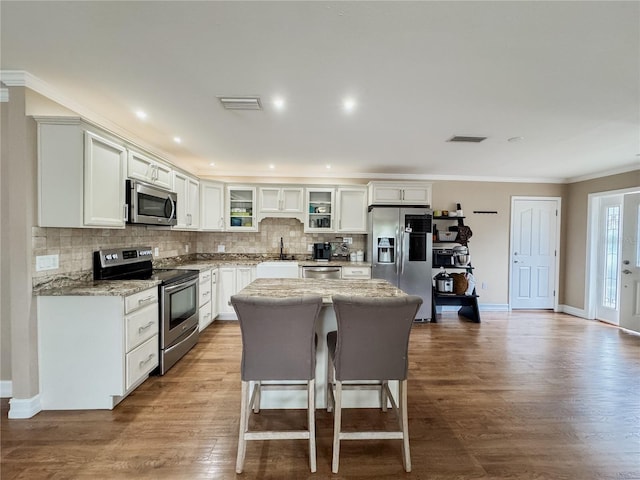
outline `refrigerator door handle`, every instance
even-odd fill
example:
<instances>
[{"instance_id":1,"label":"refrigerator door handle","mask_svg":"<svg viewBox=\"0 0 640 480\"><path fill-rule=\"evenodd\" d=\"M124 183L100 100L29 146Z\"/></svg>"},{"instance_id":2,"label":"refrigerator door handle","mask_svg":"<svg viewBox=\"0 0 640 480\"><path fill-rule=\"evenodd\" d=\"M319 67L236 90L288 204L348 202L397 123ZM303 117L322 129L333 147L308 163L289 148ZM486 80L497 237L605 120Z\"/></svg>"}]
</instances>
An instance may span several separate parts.
<instances>
[{"instance_id":1,"label":"refrigerator door handle","mask_svg":"<svg viewBox=\"0 0 640 480\"><path fill-rule=\"evenodd\" d=\"M405 238L405 233L403 229L401 232L401 246L402 244L401 253L401 264L400 275L404 275L404 265L405 267L404 252L405 246L404 242Z\"/></svg>"},{"instance_id":2,"label":"refrigerator door handle","mask_svg":"<svg viewBox=\"0 0 640 480\"><path fill-rule=\"evenodd\" d=\"M399 241L399 229L400 228L396 227L395 238L395 242L397 250L396 254L395 263L395 270L396 278L399 274L399 265L401 257L401 248L402 250L401 244Z\"/></svg>"}]
</instances>

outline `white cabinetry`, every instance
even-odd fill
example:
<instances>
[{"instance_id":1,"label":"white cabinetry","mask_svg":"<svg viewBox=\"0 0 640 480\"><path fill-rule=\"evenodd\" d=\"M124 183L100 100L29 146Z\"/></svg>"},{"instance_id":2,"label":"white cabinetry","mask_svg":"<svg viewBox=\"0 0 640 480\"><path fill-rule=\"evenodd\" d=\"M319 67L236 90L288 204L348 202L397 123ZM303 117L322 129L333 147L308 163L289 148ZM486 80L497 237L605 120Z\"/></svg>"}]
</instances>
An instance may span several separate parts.
<instances>
[{"instance_id":1,"label":"white cabinetry","mask_svg":"<svg viewBox=\"0 0 640 480\"><path fill-rule=\"evenodd\" d=\"M201 209L200 210L200 229L204 231L222 231L224 228L224 184L215 182L201 181L200 186Z\"/></svg>"},{"instance_id":2,"label":"white cabinetry","mask_svg":"<svg viewBox=\"0 0 640 480\"><path fill-rule=\"evenodd\" d=\"M125 228L125 194L124 187L126 156L126 149L118 139L92 125L76 117L36 117L38 128L38 225L44 227L105 227Z\"/></svg>"},{"instance_id":3,"label":"white cabinetry","mask_svg":"<svg viewBox=\"0 0 640 480\"><path fill-rule=\"evenodd\" d=\"M335 222L334 214L335 210L335 188L307 187L306 192L304 232L331 232L335 230L334 222Z\"/></svg>"},{"instance_id":4,"label":"white cabinetry","mask_svg":"<svg viewBox=\"0 0 640 480\"><path fill-rule=\"evenodd\" d=\"M268 187L259 187L258 191L259 195L259 211L258 220L268 217L275 217L298 218L301 222L304 220L303 209L303 200L304 188L295 186L270 186Z\"/></svg>"},{"instance_id":5,"label":"white cabinetry","mask_svg":"<svg viewBox=\"0 0 640 480\"><path fill-rule=\"evenodd\" d=\"M143 181L169 190L173 190L173 180L171 167L165 164L140 153L130 149L128 152L127 174L129 178Z\"/></svg>"},{"instance_id":6,"label":"white cabinetry","mask_svg":"<svg viewBox=\"0 0 640 480\"><path fill-rule=\"evenodd\" d=\"M238 320L230 301L232 295L236 294L256 278L256 266L225 266L219 268L218 304L219 310L218 315L220 319L227 320Z\"/></svg>"},{"instance_id":7,"label":"white cabinetry","mask_svg":"<svg viewBox=\"0 0 640 480\"><path fill-rule=\"evenodd\" d=\"M172 228L182 230L191 230L199 228L200 220L200 212L199 183L197 179L183 174L179 172L174 172L174 185L177 196L177 224Z\"/></svg>"},{"instance_id":8,"label":"white cabinetry","mask_svg":"<svg viewBox=\"0 0 640 480\"><path fill-rule=\"evenodd\" d=\"M158 288L154 287L127 297L105 296L38 296L38 345L40 388L40 399L43 410L93 409L111 409L146 379L151 371L158 366L159 357Z\"/></svg>"},{"instance_id":9,"label":"white cabinetry","mask_svg":"<svg viewBox=\"0 0 640 480\"><path fill-rule=\"evenodd\" d=\"M431 193L432 187L431 183L411 182L396 183L392 182L371 182L368 184L369 192L369 205L388 205L401 204L410 205L431 205Z\"/></svg>"},{"instance_id":10,"label":"white cabinetry","mask_svg":"<svg viewBox=\"0 0 640 480\"><path fill-rule=\"evenodd\" d=\"M213 298L212 291L212 270L206 270L199 273L199 332L203 331L213 320L213 312L212 307L213 303L212 298Z\"/></svg>"},{"instance_id":11,"label":"white cabinetry","mask_svg":"<svg viewBox=\"0 0 640 480\"><path fill-rule=\"evenodd\" d=\"M341 279L371 279L371 267L367 266L343 266L341 270Z\"/></svg>"},{"instance_id":12,"label":"white cabinetry","mask_svg":"<svg viewBox=\"0 0 640 480\"><path fill-rule=\"evenodd\" d=\"M226 223L225 230L232 231L258 231L258 224L256 214L256 187L251 186L227 185L226 192Z\"/></svg>"},{"instance_id":13,"label":"white cabinetry","mask_svg":"<svg viewBox=\"0 0 640 480\"><path fill-rule=\"evenodd\" d=\"M347 233L367 233L367 188L355 186L353 187L338 187L337 192L337 206L338 218L336 231Z\"/></svg>"}]
</instances>

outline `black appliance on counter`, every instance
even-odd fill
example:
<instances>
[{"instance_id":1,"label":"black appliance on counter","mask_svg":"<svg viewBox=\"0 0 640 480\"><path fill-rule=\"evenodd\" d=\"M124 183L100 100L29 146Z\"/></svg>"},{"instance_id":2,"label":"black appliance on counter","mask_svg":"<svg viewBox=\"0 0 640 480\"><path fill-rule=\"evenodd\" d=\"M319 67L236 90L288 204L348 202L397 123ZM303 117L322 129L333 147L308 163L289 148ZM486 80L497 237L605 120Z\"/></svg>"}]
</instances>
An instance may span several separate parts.
<instances>
[{"instance_id":1,"label":"black appliance on counter","mask_svg":"<svg viewBox=\"0 0 640 480\"><path fill-rule=\"evenodd\" d=\"M328 241L323 243L313 243L313 259L317 261L329 261L331 258L331 245Z\"/></svg>"},{"instance_id":2,"label":"black appliance on counter","mask_svg":"<svg viewBox=\"0 0 640 480\"><path fill-rule=\"evenodd\" d=\"M185 354L197 343L199 335L198 321L199 317L199 271L184 269L154 269L152 265L152 247L132 247L96 251L93 256L94 280L141 280L148 279L161 281L159 287L159 365L157 374L163 375Z\"/></svg>"},{"instance_id":3,"label":"black appliance on counter","mask_svg":"<svg viewBox=\"0 0 640 480\"><path fill-rule=\"evenodd\" d=\"M432 251L433 259L432 263L433 267L453 267L455 264L454 252L453 249L447 248L434 248Z\"/></svg>"}]
</instances>

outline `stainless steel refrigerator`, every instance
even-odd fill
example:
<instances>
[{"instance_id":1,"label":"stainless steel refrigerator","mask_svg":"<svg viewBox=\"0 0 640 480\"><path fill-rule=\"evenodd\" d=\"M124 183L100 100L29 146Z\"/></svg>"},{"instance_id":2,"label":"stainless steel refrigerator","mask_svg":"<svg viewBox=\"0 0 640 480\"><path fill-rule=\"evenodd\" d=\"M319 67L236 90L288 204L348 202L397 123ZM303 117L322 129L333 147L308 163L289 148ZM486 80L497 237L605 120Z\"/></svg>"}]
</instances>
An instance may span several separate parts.
<instances>
[{"instance_id":1,"label":"stainless steel refrigerator","mask_svg":"<svg viewBox=\"0 0 640 480\"><path fill-rule=\"evenodd\" d=\"M416 316L417 320L428 321L432 318L432 210L425 207L374 206L369 206L369 223L368 250L372 265L372 277L387 280L408 294L417 295L423 298L423 303Z\"/></svg>"}]
</instances>

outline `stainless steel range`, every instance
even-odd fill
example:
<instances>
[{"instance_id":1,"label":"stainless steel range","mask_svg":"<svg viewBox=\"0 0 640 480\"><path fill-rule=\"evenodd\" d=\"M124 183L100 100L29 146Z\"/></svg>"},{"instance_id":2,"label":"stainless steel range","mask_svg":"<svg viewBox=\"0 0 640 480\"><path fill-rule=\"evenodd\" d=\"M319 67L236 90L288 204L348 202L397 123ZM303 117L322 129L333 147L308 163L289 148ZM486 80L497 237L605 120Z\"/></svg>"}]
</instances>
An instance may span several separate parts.
<instances>
[{"instance_id":1,"label":"stainless steel range","mask_svg":"<svg viewBox=\"0 0 640 480\"><path fill-rule=\"evenodd\" d=\"M159 354L159 374L163 375L185 354L197 343L199 335L198 322L198 296L199 274L198 270L174 269L154 269L152 265L152 247L134 247L103 250L94 252L94 280L120 280L153 279L160 280L159 291L160 304L159 309L160 335Z\"/></svg>"}]
</instances>

